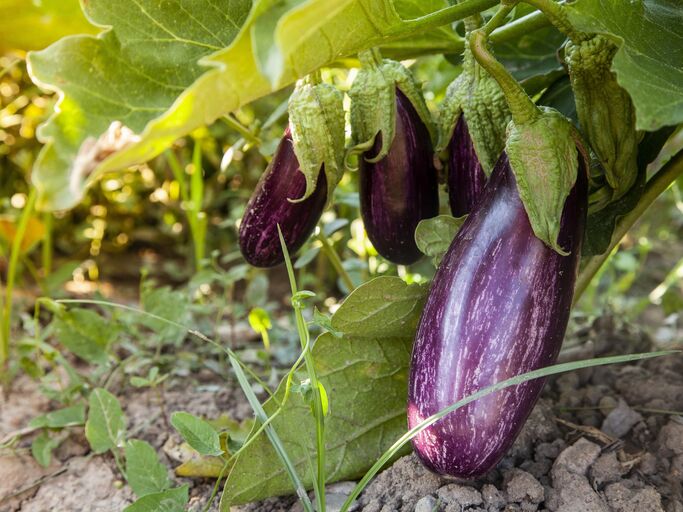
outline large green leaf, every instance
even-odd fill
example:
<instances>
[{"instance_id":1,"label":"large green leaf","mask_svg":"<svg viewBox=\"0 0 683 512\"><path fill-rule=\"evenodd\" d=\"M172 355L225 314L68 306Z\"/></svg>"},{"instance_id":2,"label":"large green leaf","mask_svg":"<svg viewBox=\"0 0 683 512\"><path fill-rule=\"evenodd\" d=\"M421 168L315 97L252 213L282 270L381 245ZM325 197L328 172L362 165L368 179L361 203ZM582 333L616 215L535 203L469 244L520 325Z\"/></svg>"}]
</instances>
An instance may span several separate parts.
<instances>
[{"instance_id":1,"label":"large green leaf","mask_svg":"<svg viewBox=\"0 0 683 512\"><path fill-rule=\"evenodd\" d=\"M141 132L150 120L166 112L180 94L207 69L199 64L200 59L229 45L245 20L251 6L250 0L223 0L212 2L158 2L151 0L124 0L118 1L94 0L83 4L87 15L94 24L112 28L99 36L81 36L62 39L45 50L31 53L29 57L31 76L41 87L59 92L61 96L56 113L39 131L39 138L47 143L34 170L33 180L42 195L41 204L53 208L67 208L79 202L95 162L87 162L78 170L75 161L79 148L87 137L97 137L106 131L113 121L118 121L134 132ZM112 143L93 159L97 160L106 157L116 145ZM164 146L156 146L157 154Z\"/></svg>"},{"instance_id":2,"label":"large green leaf","mask_svg":"<svg viewBox=\"0 0 683 512\"><path fill-rule=\"evenodd\" d=\"M326 333L316 341L313 353L319 378L330 397L329 414L325 419L327 481L355 478L364 473L406 428L407 371L413 337L426 291L426 286L408 285L396 277L379 277L357 288L346 300L332 318L332 326L343 333L342 339ZM268 439L262 434L239 456L226 482L221 508L226 511L231 504L242 503L292 491L291 483ZM301 394L293 393L285 407L272 423L293 463L307 485L311 484L311 461L315 453L315 425L309 405L304 401ZM276 410L286 391L283 382L272 399L264 404L265 411L271 416ZM296 377L307 378L302 374Z\"/></svg>"},{"instance_id":3,"label":"large green leaf","mask_svg":"<svg viewBox=\"0 0 683 512\"><path fill-rule=\"evenodd\" d=\"M224 0L209 4L198 2L173 3L91 0L87 5L87 13L94 22L113 27L101 37L70 37L28 57L32 76L42 87L62 93L57 112L38 133L45 145L34 168L33 181L40 193L38 207L44 209L70 208L80 201L87 187L104 172L121 169L149 160L179 137L287 84L322 66L366 48L379 45L404 44L407 37L413 37L413 24L404 20L401 13L426 13L441 1L431 0L423 5L415 0L400 0L400 14L390 0L311 0L287 12L277 23L275 38L278 54L284 64L276 86L260 73L253 47L252 29L262 9L258 3L244 21L249 2ZM456 41L452 36L441 36L450 46ZM426 39L422 36L415 39L423 44ZM111 125L115 120L127 126ZM432 29L429 34L445 34Z\"/></svg>"},{"instance_id":4,"label":"large green leaf","mask_svg":"<svg viewBox=\"0 0 683 512\"><path fill-rule=\"evenodd\" d=\"M72 34L89 34L97 32L97 28L89 24L82 12L78 0L45 0L37 1L15 0L0 0L0 53L10 50L37 50L45 47L64 36Z\"/></svg>"},{"instance_id":5,"label":"large green leaf","mask_svg":"<svg viewBox=\"0 0 683 512\"><path fill-rule=\"evenodd\" d=\"M617 75L618 83L628 91L635 105L638 129L653 131L663 126L679 124L683 121L683 9L679 0L642 0L631 2L620 0L580 0L568 6L572 23L583 31L605 33L611 36L620 47L614 59L612 68Z\"/></svg>"}]
</instances>

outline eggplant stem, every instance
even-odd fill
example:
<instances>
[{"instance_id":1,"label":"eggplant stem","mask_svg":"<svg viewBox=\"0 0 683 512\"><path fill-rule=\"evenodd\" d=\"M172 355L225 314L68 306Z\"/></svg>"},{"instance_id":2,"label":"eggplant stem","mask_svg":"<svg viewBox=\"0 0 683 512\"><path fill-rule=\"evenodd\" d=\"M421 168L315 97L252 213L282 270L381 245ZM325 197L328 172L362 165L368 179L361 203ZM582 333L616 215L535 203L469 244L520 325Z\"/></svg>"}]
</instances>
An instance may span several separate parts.
<instances>
[{"instance_id":1,"label":"eggplant stem","mask_svg":"<svg viewBox=\"0 0 683 512\"><path fill-rule=\"evenodd\" d=\"M505 96L515 123L520 124L528 123L540 115L540 111L521 86L499 61L498 62L488 48L488 37L492 31L503 23L506 17L515 6L517 2L508 4L502 4L496 13L483 28L473 31L470 36L470 47L473 55L477 61L499 84Z\"/></svg>"},{"instance_id":2,"label":"eggplant stem","mask_svg":"<svg viewBox=\"0 0 683 512\"><path fill-rule=\"evenodd\" d=\"M683 173L683 150L670 160L646 185L645 190L635 207L620 219L611 237L609 246L604 253L590 258L578 277L575 286L573 305L575 305L587 288L593 278L628 231L656 199L661 194Z\"/></svg>"},{"instance_id":3,"label":"eggplant stem","mask_svg":"<svg viewBox=\"0 0 683 512\"><path fill-rule=\"evenodd\" d=\"M360 66L372 69L379 67L382 63L382 57L380 52L378 48L369 48L371 49L364 50L358 53L358 58L362 65Z\"/></svg>"}]
</instances>

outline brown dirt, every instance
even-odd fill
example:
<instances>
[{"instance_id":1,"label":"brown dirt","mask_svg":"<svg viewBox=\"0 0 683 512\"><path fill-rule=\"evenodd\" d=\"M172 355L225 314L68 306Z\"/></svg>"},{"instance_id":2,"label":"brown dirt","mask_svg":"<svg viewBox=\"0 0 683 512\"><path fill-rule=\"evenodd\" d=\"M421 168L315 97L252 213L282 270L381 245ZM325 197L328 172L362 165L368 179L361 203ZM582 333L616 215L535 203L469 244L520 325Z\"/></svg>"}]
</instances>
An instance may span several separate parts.
<instances>
[{"instance_id":1,"label":"brown dirt","mask_svg":"<svg viewBox=\"0 0 683 512\"><path fill-rule=\"evenodd\" d=\"M547 384L542 398L510 452L486 478L472 482L449 480L426 471L412 456L405 457L378 476L362 494L354 510L366 512L415 511L471 512L516 511L586 512L683 512L683 356L673 356L637 364L588 369L556 377ZM111 457L90 455L81 430L74 429L66 443L57 450L50 468L38 467L28 451L32 434L22 435L14 453L0 453L0 512L119 511L134 500L131 490L125 485ZM213 419L225 413L238 420L252 416L239 391L209 375L195 375L194 384L180 382L164 392L165 413L184 410ZM167 447L181 441L164 420L161 405L155 392L130 392L122 398L131 433L151 443L169 467L177 465L167 454ZM577 330L572 340L582 344L566 353L588 357L605 354L618 347L621 353L653 348L647 337L632 328L618 329L610 319L601 319L589 329ZM8 400L0 402L0 438L22 429L31 418L46 411L50 405L33 381L23 378L15 382L15 391ZM200 511L211 491L212 481L175 478L178 484L190 483L190 511ZM281 512L301 510L292 497L286 497L241 507L244 512ZM349 482L330 486L328 512L334 512L353 486Z\"/></svg>"}]
</instances>

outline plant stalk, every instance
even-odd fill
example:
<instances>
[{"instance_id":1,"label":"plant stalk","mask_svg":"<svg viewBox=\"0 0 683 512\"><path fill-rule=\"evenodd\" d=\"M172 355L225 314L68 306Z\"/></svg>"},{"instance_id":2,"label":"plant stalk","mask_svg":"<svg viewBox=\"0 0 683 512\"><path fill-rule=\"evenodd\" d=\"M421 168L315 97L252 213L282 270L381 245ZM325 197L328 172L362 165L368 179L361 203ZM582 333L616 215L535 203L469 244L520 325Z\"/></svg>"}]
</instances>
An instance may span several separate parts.
<instances>
[{"instance_id":1,"label":"plant stalk","mask_svg":"<svg viewBox=\"0 0 683 512\"><path fill-rule=\"evenodd\" d=\"M418 18L407 20L397 26L386 35L392 36L394 32L401 32L403 36L407 37L439 27L477 14L495 6L498 4L498 0L468 0ZM409 30L404 32L407 26Z\"/></svg>"},{"instance_id":2,"label":"plant stalk","mask_svg":"<svg viewBox=\"0 0 683 512\"><path fill-rule=\"evenodd\" d=\"M54 218L52 212L45 212L43 215L43 223L45 227L45 235L42 242L41 252L42 270L42 275L43 279L48 278L52 271L53 249L53 230Z\"/></svg>"},{"instance_id":3,"label":"plant stalk","mask_svg":"<svg viewBox=\"0 0 683 512\"><path fill-rule=\"evenodd\" d=\"M575 29L569 20L567 12L563 5L552 0L521 0L542 12L543 12L550 22L561 32L574 42L579 42L586 39L587 35Z\"/></svg>"},{"instance_id":4,"label":"plant stalk","mask_svg":"<svg viewBox=\"0 0 683 512\"><path fill-rule=\"evenodd\" d=\"M325 512L325 502L325 450L324 437L325 433L324 414L319 383L311 350L310 335L302 311L301 306L298 301L292 300L292 305L295 312L296 322L306 368L313 397L313 409L316 426L316 444L317 468L314 488L315 490L318 512ZM298 291L294 272L284 238L278 224L278 232L284 256L293 298Z\"/></svg>"},{"instance_id":5,"label":"plant stalk","mask_svg":"<svg viewBox=\"0 0 683 512\"><path fill-rule=\"evenodd\" d=\"M35 188L31 188L27 201L21 214L15 235L12 241L8 268L4 302L0 322L0 370L4 371L9 360L11 319L13 300L13 291L16 280L19 259L21 251L21 245L25 235L29 220L33 212L37 195Z\"/></svg>"},{"instance_id":6,"label":"plant stalk","mask_svg":"<svg viewBox=\"0 0 683 512\"><path fill-rule=\"evenodd\" d=\"M647 184L644 192L635 207L620 219L613 233L607 250L602 254L591 258L578 276L575 287L573 304L576 304L594 276L609 257L613 250L629 230L648 208L683 172L683 151L674 156Z\"/></svg>"},{"instance_id":7,"label":"plant stalk","mask_svg":"<svg viewBox=\"0 0 683 512\"><path fill-rule=\"evenodd\" d=\"M328 259L343 282L350 292L354 290L355 286L350 276L344 267L337 253L329 240L325 235L321 229L316 238L320 241L322 245L321 249Z\"/></svg>"}]
</instances>

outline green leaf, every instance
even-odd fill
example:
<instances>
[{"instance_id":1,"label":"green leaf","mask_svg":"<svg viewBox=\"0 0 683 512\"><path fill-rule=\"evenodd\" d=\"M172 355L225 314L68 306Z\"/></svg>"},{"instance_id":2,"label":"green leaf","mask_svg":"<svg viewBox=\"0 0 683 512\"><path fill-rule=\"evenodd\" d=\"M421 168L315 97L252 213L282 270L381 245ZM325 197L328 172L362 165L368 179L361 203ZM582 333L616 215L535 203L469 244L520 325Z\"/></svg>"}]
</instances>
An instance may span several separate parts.
<instances>
[{"instance_id":1,"label":"green leaf","mask_svg":"<svg viewBox=\"0 0 683 512\"><path fill-rule=\"evenodd\" d=\"M88 16L96 25L113 27L97 37L81 36L62 39L43 51L31 53L29 59L33 79L45 89L62 91L65 96L59 103L59 113L52 117L39 133L41 140L48 142L35 169L35 180L45 195L43 200L59 208L72 206L81 200L84 183L89 177L92 161L79 169L74 164L79 147L88 136L98 137L108 129L112 121L119 121L135 132L141 132L150 120L164 113L187 87L207 69L198 64L200 59L229 45L245 19L251 4L249 0L188 3L154 2L92 0L83 4ZM124 136L120 143L135 139ZM166 147L158 146L157 153Z\"/></svg>"},{"instance_id":2,"label":"green leaf","mask_svg":"<svg viewBox=\"0 0 683 512\"><path fill-rule=\"evenodd\" d=\"M251 28L251 34L255 57L260 73L268 79L273 87L276 87L284 69L284 60L276 39L278 22L284 14L301 4L305 0L266 0L258 3L256 8L259 15Z\"/></svg>"},{"instance_id":3,"label":"green leaf","mask_svg":"<svg viewBox=\"0 0 683 512\"><path fill-rule=\"evenodd\" d=\"M420 221L415 232L415 240L418 247L425 255L431 258L435 266L437 267L466 218L466 216L456 218L449 215L440 215L433 218Z\"/></svg>"},{"instance_id":4,"label":"green leaf","mask_svg":"<svg viewBox=\"0 0 683 512\"><path fill-rule=\"evenodd\" d=\"M37 428L41 427L52 428L61 428L70 426L83 425L85 422L85 407L82 403L76 405L53 411L35 418L29 423L29 426Z\"/></svg>"},{"instance_id":5,"label":"green leaf","mask_svg":"<svg viewBox=\"0 0 683 512\"><path fill-rule=\"evenodd\" d=\"M81 10L79 0L43 0L39 1L13 0L0 0L0 53L4 53L10 50L35 50L44 48L62 37L72 34L94 34L98 29L89 23Z\"/></svg>"},{"instance_id":6,"label":"green leaf","mask_svg":"<svg viewBox=\"0 0 683 512\"><path fill-rule=\"evenodd\" d=\"M43 467L49 467L53 450L60 444L60 440L56 438L51 438L47 432L41 432L33 441L31 445L31 453L35 460Z\"/></svg>"},{"instance_id":7,"label":"green leaf","mask_svg":"<svg viewBox=\"0 0 683 512\"><path fill-rule=\"evenodd\" d=\"M303 268L314 259L319 253L322 248L318 245L311 247L301 254L297 259L293 265L295 269Z\"/></svg>"},{"instance_id":8,"label":"green leaf","mask_svg":"<svg viewBox=\"0 0 683 512\"><path fill-rule=\"evenodd\" d=\"M126 479L133 490L138 497L166 490L170 484L166 467L161 462L154 448L148 443L141 440L134 439L127 442L125 447L126 469Z\"/></svg>"},{"instance_id":9,"label":"green leaf","mask_svg":"<svg viewBox=\"0 0 683 512\"><path fill-rule=\"evenodd\" d=\"M223 450L221 449L219 436L217 432L209 423L204 420L186 412L174 412L171 417L171 423L182 436L187 443L201 455L213 455L217 456L222 454Z\"/></svg>"},{"instance_id":10,"label":"green leaf","mask_svg":"<svg viewBox=\"0 0 683 512\"><path fill-rule=\"evenodd\" d=\"M572 24L578 29L588 32L604 33L620 47L613 60L612 70L616 73L618 83L628 91L636 108L636 127L641 130L653 131L663 126L680 124L683 120L683 44L683 10L677 0L642 0L635 2L624 2L620 0L579 0L567 5Z\"/></svg>"},{"instance_id":11,"label":"green leaf","mask_svg":"<svg viewBox=\"0 0 683 512\"><path fill-rule=\"evenodd\" d=\"M186 293L172 290L169 286L154 288L149 284L144 284L141 299L143 310L163 318L168 319L180 324L188 323L190 303ZM141 316L140 321L157 333L162 343L179 344L185 336L186 332L184 328L146 316Z\"/></svg>"},{"instance_id":12,"label":"green leaf","mask_svg":"<svg viewBox=\"0 0 683 512\"><path fill-rule=\"evenodd\" d=\"M152 382L149 379L137 376L133 376L130 378L130 382L132 386L140 388L142 387L151 386Z\"/></svg>"},{"instance_id":13,"label":"green leaf","mask_svg":"<svg viewBox=\"0 0 683 512\"><path fill-rule=\"evenodd\" d=\"M374 279L357 288L346 300L332 318L332 327L347 336L378 337L398 337L405 336L408 330L411 337L416 327L413 323L421 313L422 300L426 294L427 288L423 285L407 285L400 279L393 277L383 276Z\"/></svg>"},{"instance_id":14,"label":"green leaf","mask_svg":"<svg viewBox=\"0 0 683 512\"><path fill-rule=\"evenodd\" d=\"M38 207L44 209L67 209L78 203L89 186L105 172L124 169L155 157L178 138L275 90L267 78L261 74L255 57L251 30L260 10L256 8L246 17L251 2L222 0L208 6L203 2L183 4L164 2L145 5L129 0L118 1L90 0L86 5L88 15L98 24L113 27L100 37L80 36L63 39L45 50L29 55L32 78L44 88L62 93L57 113L40 129L40 140L46 144L34 166L32 179L39 192ZM402 19L401 15L427 14L446 2L406 0L397 3L398 13L390 0L309 0L297 8L289 11L277 23L275 38L284 66L277 88L281 88L301 77L340 58L377 45L390 45L413 37L411 24ZM456 36L449 35L450 41L460 41ZM433 34L445 34L440 28Z\"/></svg>"},{"instance_id":15,"label":"green leaf","mask_svg":"<svg viewBox=\"0 0 683 512\"><path fill-rule=\"evenodd\" d=\"M85 435L94 453L102 453L122 446L126 431L126 419L117 398L105 389L97 388L90 393L88 418L85 427Z\"/></svg>"},{"instance_id":16,"label":"green leaf","mask_svg":"<svg viewBox=\"0 0 683 512\"><path fill-rule=\"evenodd\" d=\"M317 325L337 338L342 338L343 334L335 329L332 325L331 318L326 315L322 313L315 306L314 311L314 315L312 323Z\"/></svg>"},{"instance_id":17,"label":"green leaf","mask_svg":"<svg viewBox=\"0 0 683 512\"><path fill-rule=\"evenodd\" d=\"M104 318L94 311L81 308L76 308L62 312L55 317L53 324L58 341L74 354L91 363L102 364L106 363L108 348L118 335L118 327L113 321Z\"/></svg>"},{"instance_id":18,"label":"green leaf","mask_svg":"<svg viewBox=\"0 0 683 512\"><path fill-rule=\"evenodd\" d=\"M379 277L357 288L345 301L332 318L332 325L345 333L341 339L325 333L314 344L313 355L318 376L331 400L325 423L326 468L328 482L359 477L405 429L405 410L409 359L412 341L426 293L426 286L408 285L397 277ZM269 440L262 434L241 453L229 475L221 503L221 510L228 510L228 506L292 491L291 482ZM311 458L315 452L315 422L302 394L292 393L282 411L271 423L300 475L307 485L311 485ZM282 382L274 397L264 404L265 413L272 416L284 396L286 385ZM305 372L294 377L295 382L306 380Z\"/></svg>"},{"instance_id":19,"label":"green leaf","mask_svg":"<svg viewBox=\"0 0 683 512\"><path fill-rule=\"evenodd\" d=\"M160 492L147 495L138 499L137 501L123 509L123 512L184 512L189 499L188 485L178 487Z\"/></svg>"}]
</instances>

